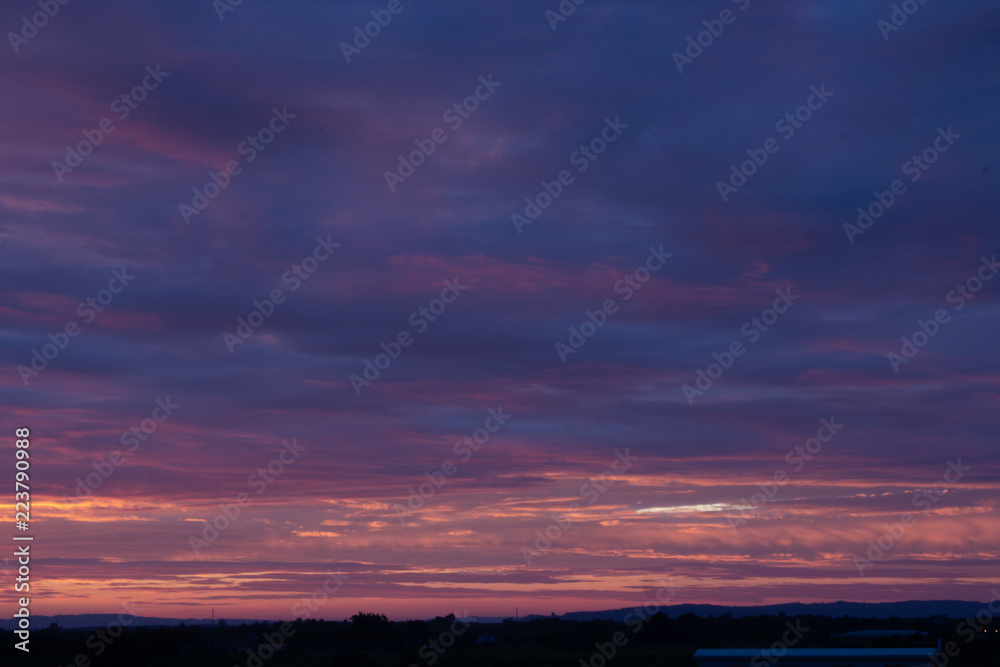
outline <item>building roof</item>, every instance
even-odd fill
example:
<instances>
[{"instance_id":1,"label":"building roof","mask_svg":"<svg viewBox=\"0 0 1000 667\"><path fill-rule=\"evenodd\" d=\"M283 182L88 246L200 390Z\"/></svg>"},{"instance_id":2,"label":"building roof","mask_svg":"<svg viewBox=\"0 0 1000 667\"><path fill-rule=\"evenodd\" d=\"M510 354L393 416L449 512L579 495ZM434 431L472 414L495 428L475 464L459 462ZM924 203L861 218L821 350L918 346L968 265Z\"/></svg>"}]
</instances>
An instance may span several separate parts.
<instances>
[{"instance_id":1,"label":"building roof","mask_svg":"<svg viewBox=\"0 0 1000 667\"><path fill-rule=\"evenodd\" d=\"M822 648L820 649L788 649L782 657L786 659L791 658L821 658L825 657L840 658L851 658L874 657L884 658L925 657L938 653L936 648L882 648L878 649L864 648L848 648L844 649ZM770 654L771 648L762 649L699 649L695 654L695 658L750 658L764 654Z\"/></svg>"}]
</instances>

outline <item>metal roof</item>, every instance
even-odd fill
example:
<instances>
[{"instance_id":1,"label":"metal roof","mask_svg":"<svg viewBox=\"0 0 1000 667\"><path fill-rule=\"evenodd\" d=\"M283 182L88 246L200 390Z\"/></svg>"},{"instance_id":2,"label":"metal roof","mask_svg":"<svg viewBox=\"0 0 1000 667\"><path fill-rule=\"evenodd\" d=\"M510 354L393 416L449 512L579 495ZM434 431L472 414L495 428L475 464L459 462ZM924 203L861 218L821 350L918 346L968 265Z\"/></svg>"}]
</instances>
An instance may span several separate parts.
<instances>
[{"instance_id":1,"label":"metal roof","mask_svg":"<svg viewBox=\"0 0 1000 667\"><path fill-rule=\"evenodd\" d=\"M820 649L789 649L780 657L784 659L817 657L854 658L875 657L879 658L904 657L926 657L937 653L937 648L906 648L884 649L848 648L844 649L824 648ZM772 651L771 647L762 649L700 649L695 653L695 657L708 658L712 657L729 658L750 658L760 655L770 655Z\"/></svg>"}]
</instances>

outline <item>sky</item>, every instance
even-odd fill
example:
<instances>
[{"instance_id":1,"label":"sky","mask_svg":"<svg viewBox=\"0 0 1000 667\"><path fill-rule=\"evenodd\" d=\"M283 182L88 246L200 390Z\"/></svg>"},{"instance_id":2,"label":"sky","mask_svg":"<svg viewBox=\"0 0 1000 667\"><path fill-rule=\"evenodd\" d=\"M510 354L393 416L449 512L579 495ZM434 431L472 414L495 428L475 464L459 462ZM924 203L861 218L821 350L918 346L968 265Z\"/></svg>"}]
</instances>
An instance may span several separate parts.
<instances>
[{"instance_id":1,"label":"sky","mask_svg":"<svg viewBox=\"0 0 1000 667\"><path fill-rule=\"evenodd\" d=\"M342 619L362 610L400 619L447 615L509 616L637 606L667 587L671 603L765 604L788 601L987 600L1000 577L998 293L999 5L965 0L893 4L885 0L695 1L441 1L111 0L61 4L50 18L33 2L7 2L0 11L6 45L0 47L0 333L3 477L14 476L15 428L29 428L33 614L114 613L133 600L147 616ZM13 559L5 547L0 600L13 605ZM5 491L4 517L14 535L14 497Z\"/></svg>"}]
</instances>

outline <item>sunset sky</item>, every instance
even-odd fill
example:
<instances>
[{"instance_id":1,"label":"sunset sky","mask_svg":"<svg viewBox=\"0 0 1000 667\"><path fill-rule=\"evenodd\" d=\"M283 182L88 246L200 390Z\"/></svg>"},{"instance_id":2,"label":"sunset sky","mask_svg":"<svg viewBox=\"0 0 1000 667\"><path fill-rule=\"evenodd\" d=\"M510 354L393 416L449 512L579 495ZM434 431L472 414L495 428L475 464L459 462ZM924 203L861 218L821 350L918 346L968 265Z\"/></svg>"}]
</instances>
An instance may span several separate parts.
<instances>
[{"instance_id":1,"label":"sunset sky","mask_svg":"<svg viewBox=\"0 0 1000 667\"><path fill-rule=\"evenodd\" d=\"M151 617L295 618L293 606L339 571L345 581L314 615L332 620L371 610L398 619L461 613L492 617L622 607L644 603L668 577L677 603L762 604L787 601L987 600L1000 578L1000 363L999 164L1000 6L990 2L930 0L894 17L890 0L563 1L525 1L387 0L102 1L77 0L34 29L35 2L7 2L0 10L6 50L0 57L0 330L3 478L13 477L14 429L32 431L33 614L114 612L133 600ZM12 561L6 561L0 600L13 603ZM6 493L4 516L12 533L13 496Z\"/></svg>"}]
</instances>

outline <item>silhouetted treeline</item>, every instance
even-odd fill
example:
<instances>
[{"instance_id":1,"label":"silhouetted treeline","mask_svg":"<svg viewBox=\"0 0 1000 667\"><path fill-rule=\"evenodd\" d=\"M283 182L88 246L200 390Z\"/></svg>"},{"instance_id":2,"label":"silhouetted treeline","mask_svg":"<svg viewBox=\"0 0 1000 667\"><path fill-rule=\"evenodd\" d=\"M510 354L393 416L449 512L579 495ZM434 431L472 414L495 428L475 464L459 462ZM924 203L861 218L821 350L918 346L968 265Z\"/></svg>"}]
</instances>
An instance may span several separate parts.
<instances>
[{"instance_id":1,"label":"silhouetted treeline","mask_svg":"<svg viewBox=\"0 0 1000 667\"><path fill-rule=\"evenodd\" d=\"M949 667L1000 667L1000 621L982 627L973 635L955 619L869 619L811 616L700 617L689 613L672 619L666 614L628 618L624 621L566 621L553 617L516 622L478 623L451 615L428 621L391 622L379 613L360 613L344 621L302 620L286 623L227 624L224 620L210 626L143 627L68 631L54 626L32 632L30 656L14 649L14 634L0 630L0 665L22 665L92 667L261 667L507 667L511 665L555 667L647 667L651 665L694 667L693 652L699 648L767 648L789 636L790 626L802 629L792 648L841 647L931 647L954 640L962 650ZM847 639L834 636L858 630L903 629L929 633L925 636Z\"/></svg>"}]
</instances>

